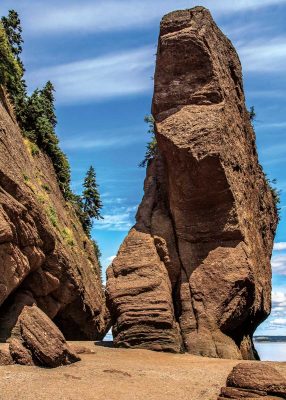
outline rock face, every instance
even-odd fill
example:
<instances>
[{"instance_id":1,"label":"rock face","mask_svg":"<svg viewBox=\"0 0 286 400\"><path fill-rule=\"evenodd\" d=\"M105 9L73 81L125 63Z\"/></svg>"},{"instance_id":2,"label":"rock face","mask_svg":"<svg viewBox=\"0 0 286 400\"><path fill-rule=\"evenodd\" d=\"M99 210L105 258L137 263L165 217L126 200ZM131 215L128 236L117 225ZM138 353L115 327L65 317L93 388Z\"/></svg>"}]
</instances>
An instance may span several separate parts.
<instances>
[{"instance_id":1,"label":"rock face","mask_svg":"<svg viewBox=\"0 0 286 400\"><path fill-rule=\"evenodd\" d=\"M37 148L23 137L13 118L13 113L1 88L0 93L0 341L6 341L10 336L13 328L24 306L36 304L52 319L68 339L99 339L104 335L106 328L106 305L100 279L98 263L91 243L84 233L71 205L65 202L59 188L53 167L48 157L40 152Z\"/></svg>"},{"instance_id":2,"label":"rock face","mask_svg":"<svg viewBox=\"0 0 286 400\"><path fill-rule=\"evenodd\" d=\"M208 10L197 7L190 10L174 12L165 16L162 20L158 47L152 112L154 117L158 154L148 165L143 198L136 217L136 224L129 233L107 273L107 289L108 303L113 323L114 343L120 346L177 351L181 348L193 354L213 357L253 359L257 356L252 343L252 335L256 328L270 313L271 273L270 260L277 221L277 214L273 196L258 161L254 133L246 106L243 90L241 66L235 49L214 23Z\"/></svg>"},{"instance_id":3,"label":"rock face","mask_svg":"<svg viewBox=\"0 0 286 400\"><path fill-rule=\"evenodd\" d=\"M268 364L264 363L246 363L236 365L228 377L227 382L227 387L221 389L221 393L218 399L234 399L251 398L276 399L286 399L286 381L283 376Z\"/></svg>"},{"instance_id":4,"label":"rock face","mask_svg":"<svg viewBox=\"0 0 286 400\"><path fill-rule=\"evenodd\" d=\"M11 355L15 363L26 365L35 365L52 368L73 363L81 359L71 350L66 342L64 337L60 331L53 322L49 319L47 315L36 306L25 306L19 317L16 325L13 330L12 337L9 347Z\"/></svg>"}]
</instances>

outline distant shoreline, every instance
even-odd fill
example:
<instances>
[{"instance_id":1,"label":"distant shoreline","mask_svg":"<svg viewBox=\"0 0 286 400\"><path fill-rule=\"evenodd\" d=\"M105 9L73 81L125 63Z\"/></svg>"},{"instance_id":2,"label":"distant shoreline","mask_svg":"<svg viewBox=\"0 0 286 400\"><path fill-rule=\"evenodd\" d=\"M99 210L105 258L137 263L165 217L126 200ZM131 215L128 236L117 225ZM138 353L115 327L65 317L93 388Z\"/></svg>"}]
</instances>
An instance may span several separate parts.
<instances>
[{"instance_id":1,"label":"distant shoreline","mask_svg":"<svg viewBox=\"0 0 286 400\"><path fill-rule=\"evenodd\" d=\"M254 341L257 342L265 342L269 343L270 342L277 342L281 343L286 342L286 336L254 336Z\"/></svg>"}]
</instances>

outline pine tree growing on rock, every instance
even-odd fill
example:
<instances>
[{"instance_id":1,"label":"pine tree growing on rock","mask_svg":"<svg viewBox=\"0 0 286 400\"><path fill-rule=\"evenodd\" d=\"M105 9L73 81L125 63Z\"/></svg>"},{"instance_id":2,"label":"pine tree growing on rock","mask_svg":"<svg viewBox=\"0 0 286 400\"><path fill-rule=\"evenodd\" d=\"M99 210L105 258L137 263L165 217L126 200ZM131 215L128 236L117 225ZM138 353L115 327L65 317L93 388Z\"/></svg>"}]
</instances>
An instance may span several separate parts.
<instances>
[{"instance_id":1,"label":"pine tree growing on rock","mask_svg":"<svg viewBox=\"0 0 286 400\"><path fill-rule=\"evenodd\" d=\"M14 10L9 10L8 16L7 17L3 16L1 19L4 28L12 51L14 55L18 58L20 63L19 55L21 54L22 50L22 45L23 41L22 36L22 31L21 22L18 13Z\"/></svg>"},{"instance_id":2,"label":"pine tree growing on rock","mask_svg":"<svg viewBox=\"0 0 286 400\"><path fill-rule=\"evenodd\" d=\"M148 133L151 134L151 140L147 143L145 156L143 160L140 162L139 167L145 167L147 166L149 161L153 159L157 153L158 149L157 143L155 135L155 121L153 116L151 115L146 115L144 118L144 122L145 122L149 125Z\"/></svg>"},{"instance_id":3,"label":"pine tree growing on rock","mask_svg":"<svg viewBox=\"0 0 286 400\"><path fill-rule=\"evenodd\" d=\"M57 121L55 113L54 100L54 88L52 83L48 81L42 90L36 89L29 99L27 101L26 113L25 130L24 134L31 140L37 144L51 159L57 175L59 185L63 194L66 199L70 198L71 194L70 187L70 167L67 159L65 155L59 147L59 141L55 131Z\"/></svg>"},{"instance_id":4,"label":"pine tree growing on rock","mask_svg":"<svg viewBox=\"0 0 286 400\"><path fill-rule=\"evenodd\" d=\"M99 192L98 187L96 180L96 176L95 169L91 165L86 174L83 186L84 186L83 197L83 211L89 221L87 225L89 225L89 232L92 226L92 219L102 219L100 212L102 205Z\"/></svg>"},{"instance_id":5,"label":"pine tree growing on rock","mask_svg":"<svg viewBox=\"0 0 286 400\"><path fill-rule=\"evenodd\" d=\"M23 79L25 70L20 57L22 50L22 42L23 44L21 22L18 13L14 10L9 10L8 17L3 16L1 19L0 33L1 71L4 71L1 75L1 82L7 89L15 109L16 117L21 127L24 125L26 112L25 111L27 93L26 92L26 84L24 78Z\"/></svg>"}]
</instances>

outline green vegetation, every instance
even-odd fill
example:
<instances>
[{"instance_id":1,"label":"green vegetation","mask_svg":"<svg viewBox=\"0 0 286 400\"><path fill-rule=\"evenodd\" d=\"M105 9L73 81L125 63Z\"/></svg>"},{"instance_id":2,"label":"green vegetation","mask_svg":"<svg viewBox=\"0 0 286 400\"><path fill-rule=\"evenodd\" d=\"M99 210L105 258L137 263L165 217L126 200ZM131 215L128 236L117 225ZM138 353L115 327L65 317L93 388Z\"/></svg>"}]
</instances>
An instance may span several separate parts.
<instances>
[{"instance_id":1,"label":"green vegetation","mask_svg":"<svg viewBox=\"0 0 286 400\"><path fill-rule=\"evenodd\" d=\"M256 114L254 106L251 106L249 112L248 110L250 121L253 125L253 121L254 122L256 118Z\"/></svg>"},{"instance_id":2,"label":"green vegetation","mask_svg":"<svg viewBox=\"0 0 286 400\"><path fill-rule=\"evenodd\" d=\"M139 167L145 167L148 165L149 161L153 159L156 155L158 150L157 143L155 135L155 121L153 116L151 115L146 115L144 118L144 122L145 122L149 125L148 133L151 134L151 140L147 143L145 156L143 160L140 162Z\"/></svg>"},{"instance_id":3,"label":"green vegetation","mask_svg":"<svg viewBox=\"0 0 286 400\"><path fill-rule=\"evenodd\" d=\"M59 147L59 141L55 131L57 122L55 114L54 101L54 87L49 80L42 90L36 89L34 93L29 97L26 91L26 84L23 77L25 72L23 64L20 57L22 50L22 30L20 20L16 11L10 10L8 16L1 18L0 31L0 84L5 87L9 95L15 110L16 117L25 137L29 139L34 145L31 149L31 155L36 155L40 149L46 153L50 158L53 164L61 191L66 199L71 198L70 181L70 167L67 159L65 155Z\"/></svg>"},{"instance_id":4,"label":"green vegetation","mask_svg":"<svg viewBox=\"0 0 286 400\"><path fill-rule=\"evenodd\" d=\"M22 49L22 31L18 14L14 10L10 10L8 16L1 18L0 29L0 84L5 87L8 92L16 113L17 119L21 127L23 126L25 119L26 86L23 76L25 71L20 56Z\"/></svg>"},{"instance_id":5,"label":"green vegetation","mask_svg":"<svg viewBox=\"0 0 286 400\"><path fill-rule=\"evenodd\" d=\"M276 210L278 216L278 220L280 220L280 210L281 210L279 206L281 200L280 197L281 191L276 187L277 181L276 179L269 179L265 173L265 178L268 186L271 192L274 202Z\"/></svg>"},{"instance_id":6,"label":"green vegetation","mask_svg":"<svg viewBox=\"0 0 286 400\"><path fill-rule=\"evenodd\" d=\"M51 223L54 227L57 227L58 225L58 219L56 211L54 208L55 207L49 206L47 210L47 214Z\"/></svg>"},{"instance_id":7,"label":"green vegetation","mask_svg":"<svg viewBox=\"0 0 286 400\"><path fill-rule=\"evenodd\" d=\"M39 154L40 151L38 146L27 138L24 138L24 142L26 146L28 151L32 157L34 157Z\"/></svg>"},{"instance_id":8,"label":"green vegetation","mask_svg":"<svg viewBox=\"0 0 286 400\"><path fill-rule=\"evenodd\" d=\"M93 219L102 219L100 212L102 205L96 179L95 169L91 165L86 174L83 185L84 189L82 196L77 195L73 195L73 201L78 216L82 224L84 230L90 238L91 229L93 224Z\"/></svg>"},{"instance_id":9,"label":"green vegetation","mask_svg":"<svg viewBox=\"0 0 286 400\"><path fill-rule=\"evenodd\" d=\"M69 228L65 227L61 232L61 234L63 238L67 243L67 244L71 246L71 247L74 246L74 241L73 234L71 230Z\"/></svg>"},{"instance_id":10,"label":"green vegetation","mask_svg":"<svg viewBox=\"0 0 286 400\"><path fill-rule=\"evenodd\" d=\"M54 104L55 100L54 95L55 89L49 80L42 89L36 89L32 95L28 97L24 77L25 70L21 58L23 40L21 22L18 14L15 10L10 10L7 17L2 17L0 23L0 83L6 92L14 109L17 120L23 134L25 144L31 156L36 156L42 150L52 161L56 174L59 186L65 199L72 202L84 229L89 238L94 219L101 219L100 211L102 206L97 186L95 171L92 166L88 171L84 183L84 190L82 196L74 195L70 188L70 167L66 156L59 147L59 140L55 131L57 123ZM50 191L49 186L44 184L40 185L45 192L39 192L29 179L28 175L22 174L26 184L38 197L41 203L46 204L46 196ZM58 219L55 209L50 205L45 209L52 225L58 228ZM70 245L74 244L71 232L64 228L61 232L63 237ZM99 259L100 251L95 241L94 248Z\"/></svg>"},{"instance_id":11,"label":"green vegetation","mask_svg":"<svg viewBox=\"0 0 286 400\"><path fill-rule=\"evenodd\" d=\"M10 46L11 50L13 54L16 58L19 63L21 63L21 61L19 57L22 51L22 42L23 44L22 36L22 32L21 23L18 15L16 11L10 9L7 17L3 16L1 19L2 24L5 30Z\"/></svg>"},{"instance_id":12,"label":"green vegetation","mask_svg":"<svg viewBox=\"0 0 286 400\"><path fill-rule=\"evenodd\" d=\"M100 212L102 205L96 179L95 169L91 165L86 174L83 186L84 186L83 197L84 208L84 212L92 219L93 218L98 219L102 218Z\"/></svg>"},{"instance_id":13,"label":"green vegetation","mask_svg":"<svg viewBox=\"0 0 286 400\"><path fill-rule=\"evenodd\" d=\"M93 245L95 254L97 258L99 267L99 272L101 280L102 280L102 266L100 260L100 259L102 255L102 254L99 247L97 242L94 240L92 240Z\"/></svg>"},{"instance_id":14,"label":"green vegetation","mask_svg":"<svg viewBox=\"0 0 286 400\"><path fill-rule=\"evenodd\" d=\"M44 190L48 193L52 192L51 191L50 187L48 185L44 184L41 185Z\"/></svg>"},{"instance_id":15,"label":"green vegetation","mask_svg":"<svg viewBox=\"0 0 286 400\"><path fill-rule=\"evenodd\" d=\"M69 163L65 155L59 147L59 141L55 131L55 127L57 122L55 114L54 103L54 88L51 82L49 80L42 90L36 90L26 102L26 118L24 128L24 134L28 139L34 143L49 156L53 164L57 177L60 188L65 198L68 199L71 197L70 182L70 168Z\"/></svg>"}]
</instances>

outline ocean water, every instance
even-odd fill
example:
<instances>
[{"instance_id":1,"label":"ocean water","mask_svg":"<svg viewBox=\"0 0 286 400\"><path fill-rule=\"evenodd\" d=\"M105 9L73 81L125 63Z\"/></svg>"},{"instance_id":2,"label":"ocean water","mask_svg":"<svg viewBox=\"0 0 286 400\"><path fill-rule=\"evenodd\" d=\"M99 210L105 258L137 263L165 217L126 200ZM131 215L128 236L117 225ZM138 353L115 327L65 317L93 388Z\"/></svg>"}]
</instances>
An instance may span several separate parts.
<instances>
[{"instance_id":1,"label":"ocean water","mask_svg":"<svg viewBox=\"0 0 286 400\"><path fill-rule=\"evenodd\" d=\"M286 342L254 342L255 347L262 361L282 361L286 362Z\"/></svg>"}]
</instances>

